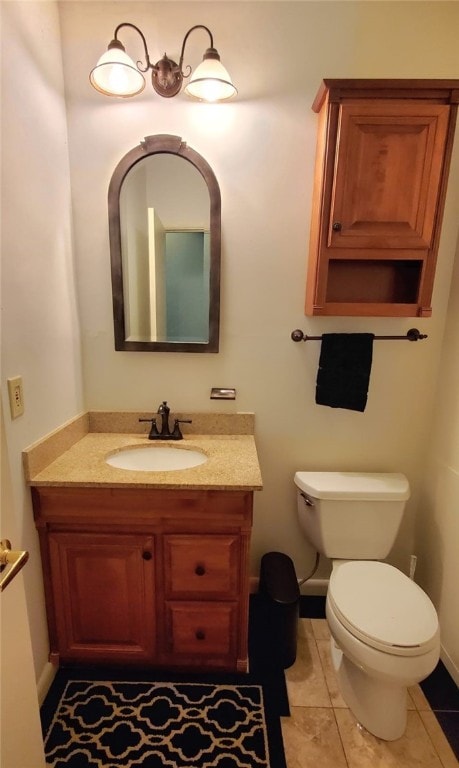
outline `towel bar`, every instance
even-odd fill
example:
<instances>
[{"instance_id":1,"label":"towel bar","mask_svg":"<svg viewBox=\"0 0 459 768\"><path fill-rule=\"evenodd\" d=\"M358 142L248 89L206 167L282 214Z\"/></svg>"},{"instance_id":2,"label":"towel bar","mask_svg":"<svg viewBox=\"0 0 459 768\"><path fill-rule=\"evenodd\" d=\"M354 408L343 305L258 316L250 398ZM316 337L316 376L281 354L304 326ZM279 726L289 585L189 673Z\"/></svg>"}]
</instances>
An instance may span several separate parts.
<instances>
[{"instance_id":1,"label":"towel bar","mask_svg":"<svg viewBox=\"0 0 459 768\"><path fill-rule=\"evenodd\" d=\"M403 340L416 341L428 338L427 334L421 334L419 330L415 328L411 328L405 335L380 335L382 336L375 335L374 340ZM315 340L321 340L323 336L309 336L303 333L299 328L291 332L291 339L296 342Z\"/></svg>"}]
</instances>

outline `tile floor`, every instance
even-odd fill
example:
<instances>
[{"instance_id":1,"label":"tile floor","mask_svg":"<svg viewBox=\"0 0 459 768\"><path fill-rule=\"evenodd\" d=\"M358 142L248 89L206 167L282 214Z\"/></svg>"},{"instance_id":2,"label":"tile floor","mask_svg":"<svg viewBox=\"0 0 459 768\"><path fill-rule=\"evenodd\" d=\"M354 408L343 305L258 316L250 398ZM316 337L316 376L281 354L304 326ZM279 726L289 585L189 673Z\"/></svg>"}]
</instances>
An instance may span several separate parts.
<instances>
[{"instance_id":1,"label":"tile floor","mask_svg":"<svg viewBox=\"0 0 459 768\"><path fill-rule=\"evenodd\" d=\"M409 689L408 720L406 732L402 738L393 742L386 742L371 735L360 727L340 696L329 652L329 633L326 619L300 618L296 663L285 671L291 716L282 718L282 730L287 768L457 768L458 762L420 686Z\"/></svg>"}]
</instances>

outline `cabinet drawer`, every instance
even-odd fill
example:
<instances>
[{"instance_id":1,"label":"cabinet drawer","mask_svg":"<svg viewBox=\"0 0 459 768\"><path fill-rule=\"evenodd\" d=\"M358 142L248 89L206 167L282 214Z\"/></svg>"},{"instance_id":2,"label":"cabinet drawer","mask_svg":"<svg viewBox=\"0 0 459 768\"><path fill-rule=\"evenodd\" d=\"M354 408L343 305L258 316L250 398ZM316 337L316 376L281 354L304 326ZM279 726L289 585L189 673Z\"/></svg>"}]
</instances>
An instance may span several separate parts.
<instances>
[{"instance_id":1,"label":"cabinet drawer","mask_svg":"<svg viewBox=\"0 0 459 768\"><path fill-rule=\"evenodd\" d=\"M184 535L166 535L164 539L164 553L166 596L170 598L188 599L195 598L233 599L237 596L239 584L239 540L237 536L214 535L210 536Z\"/></svg>"},{"instance_id":2,"label":"cabinet drawer","mask_svg":"<svg viewBox=\"0 0 459 768\"><path fill-rule=\"evenodd\" d=\"M236 604L232 603L223 604L199 602L190 603L182 602L167 603L167 617L169 648L172 653L183 656L200 656L207 657L212 656L229 657L235 655L237 630L236 618L237 614Z\"/></svg>"}]
</instances>

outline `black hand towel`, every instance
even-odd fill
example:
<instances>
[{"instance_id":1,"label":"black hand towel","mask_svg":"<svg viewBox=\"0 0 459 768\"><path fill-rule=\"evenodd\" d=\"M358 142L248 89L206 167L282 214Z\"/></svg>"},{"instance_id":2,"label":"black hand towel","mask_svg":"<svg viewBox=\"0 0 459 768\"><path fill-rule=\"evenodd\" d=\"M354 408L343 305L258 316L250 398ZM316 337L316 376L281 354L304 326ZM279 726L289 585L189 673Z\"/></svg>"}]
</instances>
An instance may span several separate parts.
<instances>
[{"instance_id":1,"label":"black hand towel","mask_svg":"<svg viewBox=\"0 0 459 768\"><path fill-rule=\"evenodd\" d=\"M361 411L365 411L372 361L372 355L374 335L366 333L356 334L332 334L322 334L321 350L316 385L316 403L333 407Z\"/></svg>"}]
</instances>

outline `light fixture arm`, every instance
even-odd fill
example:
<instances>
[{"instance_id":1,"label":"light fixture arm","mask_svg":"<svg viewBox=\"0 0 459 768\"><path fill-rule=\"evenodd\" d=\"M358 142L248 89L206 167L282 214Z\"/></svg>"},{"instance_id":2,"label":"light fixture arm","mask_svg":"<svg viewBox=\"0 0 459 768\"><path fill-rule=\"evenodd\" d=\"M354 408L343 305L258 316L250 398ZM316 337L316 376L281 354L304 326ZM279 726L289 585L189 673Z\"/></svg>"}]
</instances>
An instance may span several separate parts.
<instances>
[{"instance_id":1,"label":"light fixture arm","mask_svg":"<svg viewBox=\"0 0 459 768\"><path fill-rule=\"evenodd\" d=\"M124 47L121 42L118 38L118 33L121 28L125 27L129 27L135 30L140 36L143 42L146 66L142 68L140 60L136 62L138 69L142 72L146 72L150 69L152 69L155 67L151 63L149 56L146 40L144 35L140 29L135 25L131 23L127 22L123 22L116 27L114 34L114 38L110 46L115 47L121 46L124 51ZM113 46L114 43L118 44L118 46Z\"/></svg>"},{"instance_id":2,"label":"light fixture arm","mask_svg":"<svg viewBox=\"0 0 459 768\"><path fill-rule=\"evenodd\" d=\"M114 37L90 74L90 83L99 91L110 96L128 97L140 93L145 85L144 73L151 69L152 85L157 94L167 98L173 97L179 93L182 87L183 79L192 76L185 89L187 94L197 98L209 101L216 101L229 98L237 92L226 69L221 63L219 53L214 47L212 34L208 27L200 24L192 26L184 36L178 65L164 53L163 57L155 63L151 62L145 37L141 30L136 25L129 22L122 22L115 28ZM202 29L208 34L210 44L204 53L202 62L195 69L193 75L191 66L187 65L184 72L183 66L186 44L191 33L198 29ZM143 43L145 64L141 61L134 62L126 52L123 44L119 38L119 34L125 27L137 31Z\"/></svg>"},{"instance_id":3,"label":"light fixture arm","mask_svg":"<svg viewBox=\"0 0 459 768\"><path fill-rule=\"evenodd\" d=\"M189 29L184 38L181 51L179 62L179 69L182 77L186 78L190 76L192 69L190 65L187 66L187 70L186 74L183 70L183 63L185 48L189 36L195 29L201 29L205 30L208 34L210 39L210 49L215 50L213 44L213 37L211 32L206 26L202 25L196 25Z\"/></svg>"}]
</instances>

